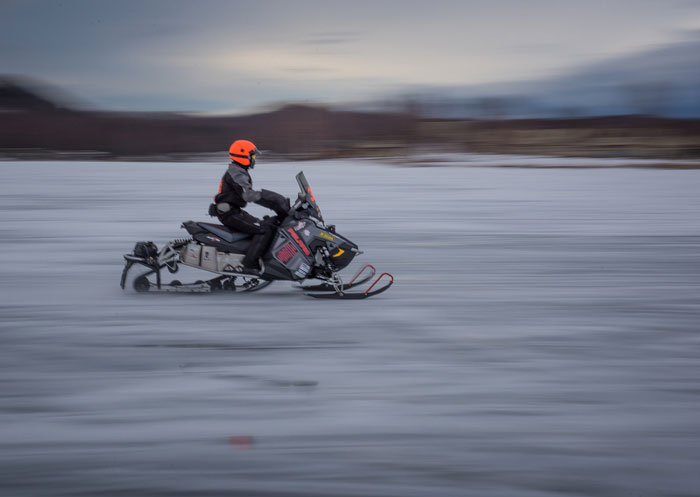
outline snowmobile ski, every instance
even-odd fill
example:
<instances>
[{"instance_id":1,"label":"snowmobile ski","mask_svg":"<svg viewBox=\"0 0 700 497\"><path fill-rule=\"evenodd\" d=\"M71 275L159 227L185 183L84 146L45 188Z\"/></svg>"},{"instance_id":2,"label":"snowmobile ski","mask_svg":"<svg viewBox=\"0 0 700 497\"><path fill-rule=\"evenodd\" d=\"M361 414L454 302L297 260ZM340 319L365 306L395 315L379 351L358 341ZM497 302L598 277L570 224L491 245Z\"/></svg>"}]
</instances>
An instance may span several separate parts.
<instances>
[{"instance_id":1,"label":"snowmobile ski","mask_svg":"<svg viewBox=\"0 0 700 497\"><path fill-rule=\"evenodd\" d=\"M333 293L305 293L309 296L320 299L356 300L365 299L382 293L390 288L394 282L394 276L388 273L382 273L365 292L357 292L345 293L344 288L337 291L333 289ZM389 281L376 290L372 291L372 290L380 280L382 280L385 276L389 278Z\"/></svg>"},{"instance_id":2,"label":"snowmobile ski","mask_svg":"<svg viewBox=\"0 0 700 497\"><path fill-rule=\"evenodd\" d=\"M347 290L360 285L371 279L376 273L376 269L370 264L365 264L355 275L349 283L340 285L338 289L329 283L325 283L314 285L299 286L297 287L305 291L309 291L313 292L318 291L328 291ZM360 277L365 271L366 269L370 269L367 275Z\"/></svg>"}]
</instances>

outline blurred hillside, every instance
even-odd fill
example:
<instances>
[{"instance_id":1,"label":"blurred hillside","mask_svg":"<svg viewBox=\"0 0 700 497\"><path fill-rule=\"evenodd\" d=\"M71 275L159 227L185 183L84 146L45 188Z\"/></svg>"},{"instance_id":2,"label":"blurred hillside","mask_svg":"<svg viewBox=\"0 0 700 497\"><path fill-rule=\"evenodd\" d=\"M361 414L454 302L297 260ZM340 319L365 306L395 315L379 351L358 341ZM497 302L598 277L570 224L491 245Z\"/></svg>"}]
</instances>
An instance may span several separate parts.
<instances>
[{"instance_id":1,"label":"blurred hillside","mask_svg":"<svg viewBox=\"0 0 700 497\"><path fill-rule=\"evenodd\" d=\"M667 118L638 115L559 119L466 120L421 120L418 134L422 140L431 143L440 143L477 153L528 154L582 157L616 157L665 158L679 159L700 157L700 119Z\"/></svg>"},{"instance_id":2,"label":"blurred hillside","mask_svg":"<svg viewBox=\"0 0 700 497\"><path fill-rule=\"evenodd\" d=\"M530 80L515 80L489 84L440 88L417 88L403 96L426 117L466 119L547 118L567 118L621 115L652 115L676 118L700 118L700 39L650 48L652 49L575 67L561 74Z\"/></svg>"},{"instance_id":3,"label":"blurred hillside","mask_svg":"<svg viewBox=\"0 0 700 497\"><path fill-rule=\"evenodd\" d=\"M4 78L0 83L0 149L5 154L33 155L44 151L67 152L90 152L107 157L150 157L223 152L234 138L244 137L259 143L262 149L290 156L297 154L327 156L346 151L371 143L382 143L386 146L403 146L414 139L415 121L406 115L334 111L319 107L290 105L271 112L242 116L197 116L174 113L140 113L104 112L76 109L62 102L57 102L14 79Z\"/></svg>"},{"instance_id":4,"label":"blurred hillside","mask_svg":"<svg viewBox=\"0 0 700 497\"><path fill-rule=\"evenodd\" d=\"M429 146L483 153L507 153L582 156L628 156L662 158L700 158L700 120L635 115L576 118L519 119L492 118L488 119L440 118L428 116L409 101L398 111L390 112L339 110L318 106L289 105L273 111L241 116L203 116L173 113L144 113L104 112L87 110L63 97L16 78L0 78L0 156L19 158L58 158L151 159L186 160L210 153L220 160L232 139L243 137L253 140L264 150L290 158L320 158L358 156L370 157L408 154L414 149Z\"/></svg>"}]
</instances>

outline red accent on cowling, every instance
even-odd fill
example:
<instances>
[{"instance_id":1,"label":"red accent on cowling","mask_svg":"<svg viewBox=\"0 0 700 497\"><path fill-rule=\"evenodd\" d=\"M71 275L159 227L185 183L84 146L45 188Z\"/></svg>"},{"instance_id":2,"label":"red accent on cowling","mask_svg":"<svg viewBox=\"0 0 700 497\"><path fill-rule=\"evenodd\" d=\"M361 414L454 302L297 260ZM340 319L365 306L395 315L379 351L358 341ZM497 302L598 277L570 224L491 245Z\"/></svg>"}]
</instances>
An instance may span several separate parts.
<instances>
[{"instance_id":1,"label":"red accent on cowling","mask_svg":"<svg viewBox=\"0 0 700 497\"><path fill-rule=\"evenodd\" d=\"M285 263L289 261L297 252L296 247L290 242L284 246L276 253L276 257L280 262Z\"/></svg>"},{"instance_id":2,"label":"red accent on cowling","mask_svg":"<svg viewBox=\"0 0 700 497\"><path fill-rule=\"evenodd\" d=\"M309 249L299 237L295 231L293 229L289 228L287 231L289 232L294 240L300 247L303 251L306 256L310 255L311 253Z\"/></svg>"}]
</instances>

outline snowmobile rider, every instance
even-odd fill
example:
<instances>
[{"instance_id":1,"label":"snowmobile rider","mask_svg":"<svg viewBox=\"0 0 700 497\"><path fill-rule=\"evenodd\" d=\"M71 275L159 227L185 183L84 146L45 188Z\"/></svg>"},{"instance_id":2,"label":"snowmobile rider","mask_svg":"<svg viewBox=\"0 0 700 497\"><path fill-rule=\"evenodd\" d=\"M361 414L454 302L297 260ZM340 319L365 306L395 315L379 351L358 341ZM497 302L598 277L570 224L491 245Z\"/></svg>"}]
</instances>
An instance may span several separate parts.
<instances>
[{"instance_id":1,"label":"snowmobile rider","mask_svg":"<svg viewBox=\"0 0 700 497\"><path fill-rule=\"evenodd\" d=\"M259 191L253 189L251 176L249 171L253 169L259 152L255 144L248 140L235 140L229 150L231 162L220 183L219 189L209 209L209 215L218 217L221 223L231 230L254 235L243 261L243 267L236 268L236 272L247 274L259 274L261 270L258 266L258 261L265 253L273 239L278 223L282 221L290 209L290 203L287 198L277 193L263 189ZM278 217L266 217L261 220L243 210L249 201L273 210Z\"/></svg>"}]
</instances>

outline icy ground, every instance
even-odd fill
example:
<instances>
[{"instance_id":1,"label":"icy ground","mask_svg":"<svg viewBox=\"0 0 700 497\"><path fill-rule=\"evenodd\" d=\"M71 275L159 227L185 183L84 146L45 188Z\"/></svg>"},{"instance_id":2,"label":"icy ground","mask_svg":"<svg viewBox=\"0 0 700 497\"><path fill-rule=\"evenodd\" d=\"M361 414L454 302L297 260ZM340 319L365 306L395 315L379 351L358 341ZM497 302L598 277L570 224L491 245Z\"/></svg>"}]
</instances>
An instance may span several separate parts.
<instances>
[{"instance_id":1,"label":"icy ground","mask_svg":"<svg viewBox=\"0 0 700 497\"><path fill-rule=\"evenodd\" d=\"M295 195L294 173L303 168L326 217L367 252L361 259L396 275L395 288L371 301L315 301L281 282L253 295L125 295L118 286L122 259L137 240L165 241L186 235L178 227L184 219L208 219L205 212L225 164L0 162L0 495L7 496L421 496L692 496L700 487L700 170L590 169L409 168L349 161L260 164L255 172L256 186Z\"/></svg>"},{"instance_id":2,"label":"icy ground","mask_svg":"<svg viewBox=\"0 0 700 497\"><path fill-rule=\"evenodd\" d=\"M435 151L427 151L413 154L410 158L400 157L386 162L405 165L436 167L446 166L455 167L519 167L542 168L623 168L627 167L642 168L657 167L661 165L679 168L700 168L700 160L694 159L683 160L645 159L624 157L612 158L571 157L563 159L555 156L547 156L504 154L447 153L436 154Z\"/></svg>"}]
</instances>

